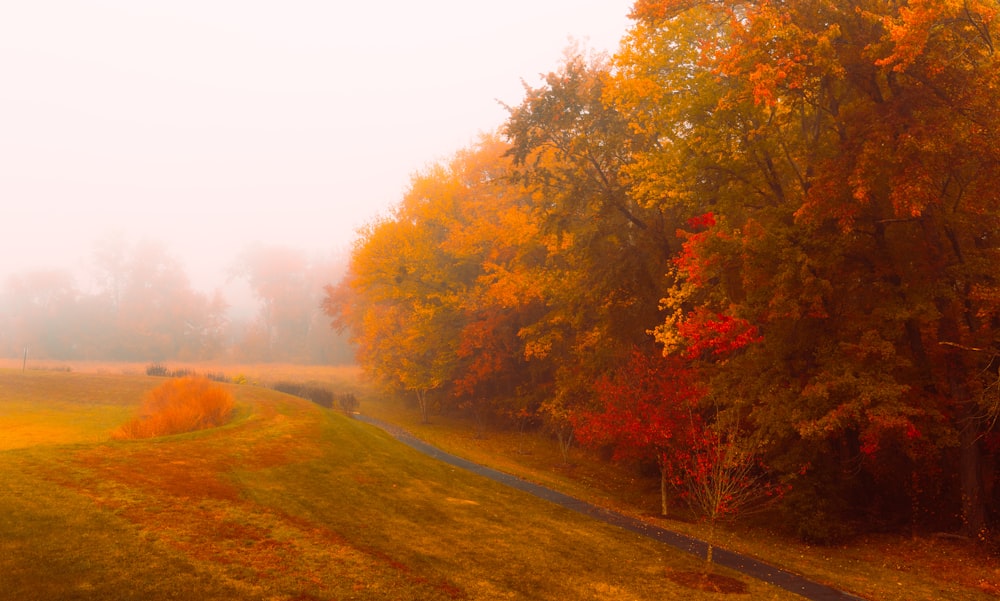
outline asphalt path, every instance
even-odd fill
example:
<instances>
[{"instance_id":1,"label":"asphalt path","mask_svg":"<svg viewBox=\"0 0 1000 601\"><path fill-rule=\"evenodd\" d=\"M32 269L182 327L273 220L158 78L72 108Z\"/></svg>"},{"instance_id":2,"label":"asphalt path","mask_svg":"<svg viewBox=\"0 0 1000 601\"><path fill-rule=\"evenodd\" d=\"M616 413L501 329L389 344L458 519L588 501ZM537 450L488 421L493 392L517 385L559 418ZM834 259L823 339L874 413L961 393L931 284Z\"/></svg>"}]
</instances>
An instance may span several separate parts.
<instances>
[{"instance_id":1,"label":"asphalt path","mask_svg":"<svg viewBox=\"0 0 1000 601\"><path fill-rule=\"evenodd\" d=\"M355 414L357 419L382 429L401 442L431 457L536 496L566 508L655 540L700 557L706 557L707 543L698 539L649 524L635 518L603 508L515 476L486 467L445 452L418 439L400 427L360 414ZM714 562L814 601L864 601L862 598L810 580L796 574L729 550L714 547L713 552Z\"/></svg>"}]
</instances>

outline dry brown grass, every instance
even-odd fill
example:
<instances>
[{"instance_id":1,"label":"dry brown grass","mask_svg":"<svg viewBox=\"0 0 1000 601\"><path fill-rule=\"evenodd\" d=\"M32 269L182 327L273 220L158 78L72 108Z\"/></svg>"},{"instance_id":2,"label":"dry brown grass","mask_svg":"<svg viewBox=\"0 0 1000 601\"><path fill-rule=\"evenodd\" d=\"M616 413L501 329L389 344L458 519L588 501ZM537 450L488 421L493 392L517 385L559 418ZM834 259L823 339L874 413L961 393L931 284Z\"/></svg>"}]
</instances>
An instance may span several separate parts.
<instances>
[{"instance_id":1,"label":"dry brown grass","mask_svg":"<svg viewBox=\"0 0 1000 601\"><path fill-rule=\"evenodd\" d=\"M113 439L141 439L195 431L222 425L228 420L234 409L233 395L224 387L199 375L168 380L147 394L140 409L139 415L126 423L113 433Z\"/></svg>"}]
</instances>

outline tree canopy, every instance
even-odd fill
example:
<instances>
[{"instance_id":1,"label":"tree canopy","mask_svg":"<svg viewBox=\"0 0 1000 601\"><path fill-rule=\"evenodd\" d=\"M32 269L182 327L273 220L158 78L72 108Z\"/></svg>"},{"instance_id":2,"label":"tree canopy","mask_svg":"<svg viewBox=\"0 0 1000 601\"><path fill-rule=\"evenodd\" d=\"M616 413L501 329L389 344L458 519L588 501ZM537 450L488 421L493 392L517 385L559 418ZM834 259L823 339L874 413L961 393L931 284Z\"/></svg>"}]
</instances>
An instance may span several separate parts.
<instances>
[{"instance_id":1,"label":"tree canopy","mask_svg":"<svg viewBox=\"0 0 1000 601\"><path fill-rule=\"evenodd\" d=\"M345 282L329 291L324 307L355 338L361 363L384 383L422 395L432 393L442 408L473 406L500 414L515 407L548 420L574 423L586 439L596 440L595 425L626 456L651 452L669 467L672 431L679 411L689 406L704 440L752 441L754 477L787 491L780 502L806 538L831 540L830 524L948 527L987 541L1000 519L997 467L1000 367L1000 75L995 46L1000 8L996 0L742 0L637 0L632 25L612 58L573 53L537 88L528 87L501 130L417 177L394 215L370 226L357 243ZM627 377L644 359L663 362L645 373L684 374L684 384L670 389L671 377Z\"/></svg>"}]
</instances>

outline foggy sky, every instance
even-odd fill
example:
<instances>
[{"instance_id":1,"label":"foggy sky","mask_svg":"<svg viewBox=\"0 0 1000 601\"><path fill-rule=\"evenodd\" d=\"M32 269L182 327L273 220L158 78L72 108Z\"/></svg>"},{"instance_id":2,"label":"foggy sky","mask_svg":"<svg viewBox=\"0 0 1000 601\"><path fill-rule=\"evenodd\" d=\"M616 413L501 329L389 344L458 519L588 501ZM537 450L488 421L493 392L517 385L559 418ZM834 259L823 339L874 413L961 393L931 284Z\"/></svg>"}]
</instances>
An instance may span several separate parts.
<instances>
[{"instance_id":1,"label":"foggy sky","mask_svg":"<svg viewBox=\"0 0 1000 601\"><path fill-rule=\"evenodd\" d=\"M210 288L242 248L254 241L324 251L348 247L356 229L401 199L412 173L465 147L482 131L495 129L507 115L497 100L516 105L522 97L521 79L536 86L539 74L556 68L571 37L589 48L613 51L628 26L628 0L508 0L502 3L444 0L370 2L318 0L267 1L239 0L32 0L1 3L0 25L0 282L13 272L55 267L83 270L96 240L115 231L134 241L149 237L166 243L200 288Z\"/></svg>"}]
</instances>

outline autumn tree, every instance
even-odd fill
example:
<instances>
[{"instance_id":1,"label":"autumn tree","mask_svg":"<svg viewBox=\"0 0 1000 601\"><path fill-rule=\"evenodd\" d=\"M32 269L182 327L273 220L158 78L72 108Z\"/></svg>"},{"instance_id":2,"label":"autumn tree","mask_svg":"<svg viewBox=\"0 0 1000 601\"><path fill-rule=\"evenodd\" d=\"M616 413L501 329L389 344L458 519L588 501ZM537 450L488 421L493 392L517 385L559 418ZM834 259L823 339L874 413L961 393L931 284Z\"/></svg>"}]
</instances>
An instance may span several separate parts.
<instances>
[{"instance_id":1,"label":"autumn tree","mask_svg":"<svg viewBox=\"0 0 1000 601\"><path fill-rule=\"evenodd\" d=\"M509 413L514 403L530 412L550 379L544 366L528 362L524 332L543 310L543 289L555 280L542 269L547 255L545 243L530 218L528 198L521 187L509 179L508 145L493 136L485 136L474 146L457 153L447 164L434 165L418 175L393 215L369 226L353 251L348 276L337 287L329 287L324 307L339 326L349 328L358 347L358 359L376 378L415 393L426 418L428 392L437 394L440 401L468 408L479 416Z\"/></svg>"},{"instance_id":2,"label":"autumn tree","mask_svg":"<svg viewBox=\"0 0 1000 601\"><path fill-rule=\"evenodd\" d=\"M628 369L631 347L648 345L651 332L677 373L687 373L703 399L696 409L706 431L730 441L729 423L762 443L760 455L795 486L784 501L807 537L828 538L814 529L870 511L889 521L918 496L970 536L984 537L997 512L995 447L983 443L995 433L1000 345L1000 286L996 274L1000 197L1000 74L993 49L1000 10L995 0L937 2L798 0L637 0L633 24L612 61L570 52L562 66L526 93L502 128L505 144L492 139L418 175L395 213L364 230L342 285L328 289L325 310L353 332L361 362L384 382L415 392L427 411L427 394L467 403L523 403L564 426L578 410L593 418L625 415L627 396L608 392L625 384L604 377ZM633 411L637 423L661 410L673 391L662 386L654 397L636 383L635 398L659 399ZM934 474L946 479L932 491L919 484Z\"/></svg>"},{"instance_id":3,"label":"autumn tree","mask_svg":"<svg viewBox=\"0 0 1000 601\"><path fill-rule=\"evenodd\" d=\"M452 205L451 184L446 168L439 166L415 178L407 195L397 207L394 215L369 225L355 245L347 275L338 288L329 287L323 307L341 326L349 329L357 350L358 361L377 380L390 387L405 390L415 395L424 420L428 419L430 394L448 384L454 376L459 335L462 325L456 300L468 283L467 278L454 278L454 268L462 269L441 247L449 232L445 222Z\"/></svg>"},{"instance_id":4,"label":"autumn tree","mask_svg":"<svg viewBox=\"0 0 1000 601\"><path fill-rule=\"evenodd\" d=\"M646 331L658 323L657 302L666 284L664 265L679 245L673 234L677 226L671 214L637 199L636 180L629 175L634 154L650 145L651 139L631 126L629 117L606 99L611 70L607 59L571 50L558 70L547 75L541 87L527 87L522 104L512 107L503 131L512 144L513 175L532 195L532 218L542 235L549 237L545 267L550 283L544 290L546 312L523 332L531 359L552 361L556 366L555 387L543 406L546 415L559 421L578 405L586 405L594 381L603 373L625 362L633 345L649 342Z\"/></svg>"},{"instance_id":5,"label":"autumn tree","mask_svg":"<svg viewBox=\"0 0 1000 601\"><path fill-rule=\"evenodd\" d=\"M680 460L684 462L679 467L682 496L695 513L705 519L709 526L706 542L706 563L712 564L718 522L743 514L753 509L760 509L780 497L785 488L776 484L759 459L760 443L746 436L739 423L716 423L712 429L700 428L690 447Z\"/></svg>"},{"instance_id":6,"label":"autumn tree","mask_svg":"<svg viewBox=\"0 0 1000 601\"><path fill-rule=\"evenodd\" d=\"M463 294L457 298L463 321L457 350L459 363L453 394L481 415L526 418L533 414L551 383L551 364L545 361L529 362L525 332L544 313L547 287L553 283L552 274L544 274L549 242L532 219L530 196L524 187L510 178L509 145L495 136L485 137L472 149L458 153L451 164L452 176L458 179L460 186L448 225L449 235L443 246L460 263L466 265L471 277Z\"/></svg>"},{"instance_id":7,"label":"autumn tree","mask_svg":"<svg viewBox=\"0 0 1000 601\"><path fill-rule=\"evenodd\" d=\"M595 409L578 411L574 418L577 437L585 444L596 446L610 444L614 447L613 459L655 460L660 472L661 514L667 517L671 487L682 487L693 461L692 454L702 443L704 425L698 405L702 394L692 373L679 361L665 358L655 349L645 352L634 348L627 364L595 382Z\"/></svg>"},{"instance_id":8,"label":"autumn tree","mask_svg":"<svg viewBox=\"0 0 1000 601\"><path fill-rule=\"evenodd\" d=\"M632 172L653 202L688 211L692 217L711 211L715 222L686 228L684 253L673 265L675 280L666 297L667 320L657 331L661 341L679 351L698 345L692 336L704 326L759 330L762 342L725 361L713 361L710 350L699 359L714 390L739 390L733 398L774 441L785 470L833 456L848 464L899 445L879 444L903 437L928 440L922 461L952 462L962 482L952 490L968 534L979 536L987 524L982 437L990 425L979 391L996 379L995 240L998 214L998 74L993 43L998 15L996 2L840 2L814 1L693 3L670 0L640 0L633 11L636 22L619 55L614 101L636 118L636 128L657 138L657 144L636 156ZM850 486L833 476L833 472L812 471L814 478L827 478L820 495L843 496ZM907 484L898 480L870 488L881 496Z\"/></svg>"}]
</instances>

